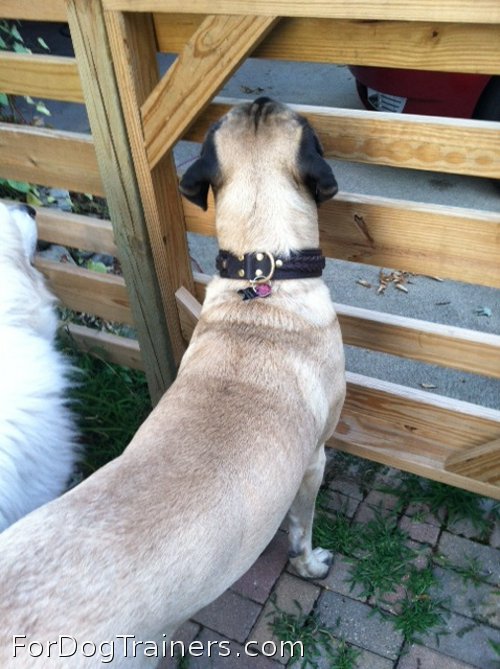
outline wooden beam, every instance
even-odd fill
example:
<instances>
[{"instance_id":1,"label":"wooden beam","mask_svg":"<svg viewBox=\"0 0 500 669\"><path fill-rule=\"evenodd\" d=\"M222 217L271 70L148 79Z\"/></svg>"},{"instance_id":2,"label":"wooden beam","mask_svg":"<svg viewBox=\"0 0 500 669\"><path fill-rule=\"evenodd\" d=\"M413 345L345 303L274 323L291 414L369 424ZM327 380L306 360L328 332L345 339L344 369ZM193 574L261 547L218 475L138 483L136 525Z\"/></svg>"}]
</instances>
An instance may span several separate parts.
<instances>
[{"instance_id":1,"label":"wooden beam","mask_svg":"<svg viewBox=\"0 0 500 669\"><path fill-rule=\"evenodd\" d=\"M0 56L0 90L6 94L23 95L80 103L84 101L76 62L74 58L50 55L36 55L1 51Z\"/></svg>"},{"instance_id":2,"label":"wooden beam","mask_svg":"<svg viewBox=\"0 0 500 669\"><path fill-rule=\"evenodd\" d=\"M500 336L496 335L379 312L341 304L335 304L341 327L344 343L351 345L402 357L500 379Z\"/></svg>"},{"instance_id":3,"label":"wooden beam","mask_svg":"<svg viewBox=\"0 0 500 669\"><path fill-rule=\"evenodd\" d=\"M481 445L468 448L452 454L448 457L445 463L445 470L451 472L496 485L500 485L500 437Z\"/></svg>"},{"instance_id":4,"label":"wooden beam","mask_svg":"<svg viewBox=\"0 0 500 669\"><path fill-rule=\"evenodd\" d=\"M264 18L249 16L207 16L183 49L174 65L169 69L144 102L141 109L147 155L150 166L154 167L182 136L193 121L206 106L251 51L263 38L277 21L274 17Z\"/></svg>"},{"instance_id":5,"label":"wooden beam","mask_svg":"<svg viewBox=\"0 0 500 669\"><path fill-rule=\"evenodd\" d=\"M96 330L83 326L72 323L64 324L64 328L69 334L79 349L101 358L108 362L121 365L142 371L144 370L144 364L140 353L139 344L137 340L115 335L108 332Z\"/></svg>"},{"instance_id":6,"label":"wooden beam","mask_svg":"<svg viewBox=\"0 0 500 669\"><path fill-rule=\"evenodd\" d=\"M162 306L161 289L154 268L150 243L143 209L117 86L101 4L99 0L68 0L67 6L69 23L86 103L87 110L102 174L116 242L132 308L133 323L137 330L149 388L153 403L157 402L173 379L176 371ZM129 318L129 307L121 318Z\"/></svg>"},{"instance_id":7,"label":"wooden beam","mask_svg":"<svg viewBox=\"0 0 500 669\"><path fill-rule=\"evenodd\" d=\"M131 149L153 256L155 270L162 297L162 310L165 315L175 364L179 364L185 349L174 293L181 285L192 291L193 283L178 181L172 153L168 152L153 170L150 169L145 150L140 107L158 82L159 77L156 60L156 45L151 17L142 15L125 16L109 12L106 17L109 38Z\"/></svg>"},{"instance_id":8,"label":"wooden beam","mask_svg":"<svg viewBox=\"0 0 500 669\"><path fill-rule=\"evenodd\" d=\"M500 41L500 24L468 24L424 22L347 20L308 18L284 18L253 52L252 56L269 59L391 67L421 70L496 74L500 74L500 61L498 57L498 45ZM154 15L159 51L179 53L203 20L203 14L171 14L159 13Z\"/></svg>"},{"instance_id":9,"label":"wooden beam","mask_svg":"<svg viewBox=\"0 0 500 669\"><path fill-rule=\"evenodd\" d=\"M46 207L33 207L36 211L36 219L39 239L43 241L83 250L108 254L118 258L118 251L114 240L112 226L109 220L105 220L83 215L73 214L56 208ZM12 200L0 199L1 204L8 206L13 204Z\"/></svg>"},{"instance_id":10,"label":"wooden beam","mask_svg":"<svg viewBox=\"0 0 500 669\"><path fill-rule=\"evenodd\" d=\"M2 0L1 11L2 18L9 19L40 21L66 22L66 13L65 0L45 0L42 2L28 2L25 0Z\"/></svg>"},{"instance_id":11,"label":"wooden beam","mask_svg":"<svg viewBox=\"0 0 500 669\"><path fill-rule=\"evenodd\" d=\"M182 331L186 342L190 341L192 334L201 314L201 304L192 294L183 287L181 287L176 293L176 298L179 311L179 315Z\"/></svg>"},{"instance_id":12,"label":"wooden beam","mask_svg":"<svg viewBox=\"0 0 500 669\"><path fill-rule=\"evenodd\" d=\"M108 254L118 258L118 251L114 240L112 226L110 221L97 218L69 213L56 208L42 207L34 207L36 211L36 219L38 231L38 238L43 241L83 250ZM0 199L2 203L8 206L12 204L12 200Z\"/></svg>"},{"instance_id":13,"label":"wooden beam","mask_svg":"<svg viewBox=\"0 0 500 669\"><path fill-rule=\"evenodd\" d=\"M52 290L64 305L76 311L95 315L109 321L131 325L135 325L129 305L129 299L124 279L120 276L95 272L68 264L49 261L37 258L34 265L46 276Z\"/></svg>"},{"instance_id":14,"label":"wooden beam","mask_svg":"<svg viewBox=\"0 0 500 669\"><path fill-rule=\"evenodd\" d=\"M0 150L2 158L0 162L0 176L6 178L81 192L103 196L104 192L97 162L93 140L89 135L4 123L0 123Z\"/></svg>"},{"instance_id":15,"label":"wooden beam","mask_svg":"<svg viewBox=\"0 0 500 669\"><path fill-rule=\"evenodd\" d=\"M445 464L450 455L495 439L500 432L500 412L464 402L426 393L421 391L347 372L348 392L342 415L334 436L327 444L332 447L391 466L481 494L500 499L500 487L484 481L480 481L447 470Z\"/></svg>"},{"instance_id":16,"label":"wooden beam","mask_svg":"<svg viewBox=\"0 0 500 669\"><path fill-rule=\"evenodd\" d=\"M495 178L500 180L500 124L495 122L413 115L409 114L397 114L291 104L290 106L308 119L320 136L326 157L365 163ZM202 141L209 126L241 100L219 98L213 102L186 133L185 138L194 141Z\"/></svg>"},{"instance_id":17,"label":"wooden beam","mask_svg":"<svg viewBox=\"0 0 500 669\"><path fill-rule=\"evenodd\" d=\"M421 274L500 288L500 213L428 204L341 192L334 199L324 203L319 210L320 239L325 256L360 263L389 267ZM213 197L210 197L206 213L186 200L183 202L187 231L215 237Z\"/></svg>"},{"instance_id":18,"label":"wooden beam","mask_svg":"<svg viewBox=\"0 0 500 669\"><path fill-rule=\"evenodd\" d=\"M433 0L386 0L382 3L377 0L360 0L354 3L350 0L240 0L236 2L232 0L103 0L106 9L111 10L137 12L167 12L209 14L234 14L245 15L314 17L369 20L422 21L480 23L500 23L500 7L497 0L477 0L473 3L468 0L442 0L438 3Z\"/></svg>"}]
</instances>

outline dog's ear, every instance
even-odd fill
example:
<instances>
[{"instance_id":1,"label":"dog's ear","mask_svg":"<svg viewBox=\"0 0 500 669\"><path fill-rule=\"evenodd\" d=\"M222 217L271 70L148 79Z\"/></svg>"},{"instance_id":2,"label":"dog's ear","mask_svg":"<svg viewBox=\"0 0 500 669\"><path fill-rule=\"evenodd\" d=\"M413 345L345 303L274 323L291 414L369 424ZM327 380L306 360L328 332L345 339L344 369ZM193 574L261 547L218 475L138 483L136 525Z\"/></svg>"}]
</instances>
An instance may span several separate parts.
<instances>
[{"instance_id":1,"label":"dog's ear","mask_svg":"<svg viewBox=\"0 0 500 669\"><path fill-rule=\"evenodd\" d=\"M210 186L214 187L217 181L219 170L214 140L214 133L219 124L215 124L210 130L203 144L200 156L188 169L182 177L179 186L181 193L189 200L203 209L207 210L208 191Z\"/></svg>"},{"instance_id":2,"label":"dog's ear","mask_svg":"<svg viewBox=\"0 0 500 669\"><path fill-rule=\"evenodd\" d=\"M312 195L318 205L323 202L333 197L338 191L338 186L332 170L330 166L323 157L323 150L317 135L307 121L304 121L301 141L298 154L299 170L302 178Z\"/></svg>"}]
</instances>

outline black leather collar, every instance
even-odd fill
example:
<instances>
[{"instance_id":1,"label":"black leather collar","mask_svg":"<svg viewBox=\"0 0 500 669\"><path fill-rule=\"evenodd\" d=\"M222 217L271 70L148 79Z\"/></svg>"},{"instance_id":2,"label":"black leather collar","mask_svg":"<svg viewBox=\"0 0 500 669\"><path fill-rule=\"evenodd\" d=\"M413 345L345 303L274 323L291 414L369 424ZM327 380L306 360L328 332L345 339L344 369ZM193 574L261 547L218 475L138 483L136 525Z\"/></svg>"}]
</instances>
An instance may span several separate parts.
<instances>
[{"instance_id":1,"label":"black leather collar","mask_svg":"<svg viewBox=\"0 0 500 669\"><path fill-rule=\"evenodd\" d=\"M268 282L272 280L311 278L320 277L325 266L325 259L320 249L307 249L292 253L289 256L284 257L265 252L253 252L240 256L236 256L225 250L220 250L216 260L216 267L222 278L245 280L252 282Z\"/></svg>"}]
</instances>

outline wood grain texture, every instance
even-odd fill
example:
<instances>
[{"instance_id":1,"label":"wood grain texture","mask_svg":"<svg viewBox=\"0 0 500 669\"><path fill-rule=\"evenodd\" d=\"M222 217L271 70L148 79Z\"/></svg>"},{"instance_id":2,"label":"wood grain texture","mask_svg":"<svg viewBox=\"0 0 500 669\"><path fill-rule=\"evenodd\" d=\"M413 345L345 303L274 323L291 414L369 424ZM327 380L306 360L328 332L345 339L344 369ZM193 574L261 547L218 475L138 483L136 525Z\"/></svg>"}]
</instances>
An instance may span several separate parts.
<instances>
[{"instance_id":1,"label":"wood grain texture","mask_svg":"<svg viewBox=\"0 0 500 669\"><path fill-rule=\"evenodd\" d=\"M64 328L69 334L79 349L102 359L108 362L143 371L145 366L141 356L138 340L130 339L103 331L100 331L72 323L64 325Z\"/></svg>"},{"instance_id":2,"label":"wood grain texture","mask_svg":"<svg viewBox=\"0 0 500 669\"><path fill-rule=\"evenodd\" d=\"M23 95L80 103L84 101L76 62L74 58L50 55L42 55L22 54L1 51L0 56L0 91L8 94Z\"/></svg>"},{"instance_id":3,"label":"wood grain texture","mask_svg":"<svg viewBox=\"0 0 500 669\"><path fill-rule=\"evenodd\" d=\"M182 209L176 171L172 155L169 151L152 171L149 166L144 145L140 107L158 82L159 77L156 60L156 47L152 22L149 16L138 15L124 16L108 12L106 20L117 80L137 179L154 262L154 267L162 298L162 312L166 319L174 362L178 365L185 350L174 293L181 285L192 291L193 284Z\"/></svg>"},{"instance_id":4,"label":"wood grain texture","mask_svg":"<svg viewBox=\"0 0 500 669\"><path fill-rule=\"evenodd\" d=\"M237 14L244 15L316 17L369 20L423 21L479 23L500 23L500 7L497 0L477 0L473 3L468 0L441 0L438 4L433 0L386 0L382 3L378 0L307 0L230 0L102 0L106 9L135 12L168 12L209 14Z\"/></svg>"},{"instance_id":5,"label":"wood grain texture","mask_svg":"<svg viewBox=\"0 0 500 669\"><path fill-rule=\"evenodd\" d=\"M84 134L0 123L0 151L2 158L0 162L0 176L6 178L97 195L104 195L92 137Z\"/></svg>"},{"instance_id":6,"label":"wood grain texture","mask_svg":"<svg viewBox=\"0 0 500 669\"><path fill-rule=\"evenodd\" d=\"M161 290L155 270L146 222L119 95L101 4L99 0L68 0L68 19L71 31L89 118L100 166L119 256L128 291L133 316L132 320L137 330L150 393L154 404L158 401L175 376L175 361L170 347L167 325L163 314Z\"/></svg>"},{"instance_id":7,"label":"wood grain texture","mask_svg":"<svg viewBox=\"0 0 500 669\"><path fill-rule=\"evenodd\" d=\"M289 105L309 120L320 136L326 157L357 162L440 172L500 178L500 123L496 122L377 112L308 106L309 105ZM209 126L241 100L219 98L213 102L186 133L185 138L194 141L202 141Z\"/></svg>"},{"instance_id":8,"label":"wood grain texture","mask_svg":"<svg viewBox=\"0 0 500 669\"><path fill-rule=\"evenodd\" d=\"M129 299L124 279L119 276L94 272L72 265L44 260L37 258L34 265L42 272L49 282L51 288L62 304L76 311L92 314L110 321L134 325L134 321L129 304Z\"/></svg>"},{"instance_id":9,"label":"wood grain texture","mask_svg":"<svg viewBox=\"0 0 500 669\"><path fill-rule=\"evenodd\" d=\"M447 471L451 472L496 485L500 485L500 438L499 438L480 445L464 449L456 453L452 453L445 462L445 467Z\"/></svg>"},{"instance_id":10,"label":"wood grain texture","mask_svg":"<svg viewBox=\"0 0 500 669\"><path fill-rule=\"evenodd\" d=\"M108 254L118 258L118 251L114 239L112 226L109 220L98 219L93 217L69 213L56 208L46 207L34 207L36 214L36 219L39 239L43 241L88 251ZM1 204L8 206L13 204L12 200L0 199Z\"/></svg>"},{"instance_id":11,"label":"wood grain texture","mask_svg":"<svg viewBox=\"0 0 500 669\"><path fill-rule=\"evenodd\" d=\"M498 45L500 41L500 24L473 24L396 21L363 21L309 18L283 18L253 52L253 57L291 61L302 61L416 69L421 70L496 74L500 73L500 60L498 56ZM179 53L203 20L203 14L171 14L159 13L154 15L156 35L160 51Z\"/></svg>"},{"instance_id":12,"label":"wood grain texture","mask_svg":"<svg viewBox=\"0 0 500 669\"><path fill-rule=\"evenodd\" d=\"M500 336L481 332L383 313L341 304L335 304L341 328L344 343L351 345L398 356L500 379Z\"/></svg>"},{"instance_id":13,"label":"wood grain texture","mask_svg":"<svg viewBox=\"0 0 500 669\"><path fill-rule=\"evenodd\" d=\"M251 51L262 39L276 22L274 18L245 16L207 16L180 53L175 63L166 73L147 98L142 106L141 110L146 150L150 166L154 167L182 136L193 121L205 107Z\"/></svg>"},{"instance_id":14,"label":"wood grain texture","mask_svg":"<svg viewBox=\"0 0 500 669\"><path fill-rule=\"evenodd\" d=\"M431 397L425 392L347 372L348 390L343 412L335 434L327 445L392 466L482 494L500 499L500 487L448 471L444 465L451 454L491 441L500 434L500 412L464 402L434 395Z\"/></svg>"},{"instance_id":15,"label":"wood grain texture","mask_svg":"<svg viewBox=\"0 0 500 669\"><path fill-rule=\"evenodd\" d=\"M37 216L38 235L40 240L82 250L111 255L119 258L119 252L114 240L113 229L110 221L98 219L91 217L68 213L57 209L37 207Z\"/></svg>"},{"instance_id":16,"label":"wood grain texture","mask_svg":"<svg viewBox=\"0 0 500 669\"><path fill-rule=\"evenodd\" d=\"M43 2L33 2L29 0L2 0L0 11L2 18L11 19L41 21L66 22L66 13L65 0L43 0Z\"/></svg>"},{"instance_id":17,"label":"wood grain texture","mask_svg":"<svg viewBox=\"0 0 500 669\"><path fill-rule=\"evenodd\" d=\"M319 210L320 238L323 251L326 256L349 261L393 268L416 273L500 288L500 213L399 200L341 192L333 200L323 203ZM187 201L183 202L187 231L215 237L213 197L209 196L208 211L204 211Z\"/></svg>"},{"instance_id":18,"label":"wood grain texture","mask_svg":"<svg viewBox=\"0 0 500 669\"><path fill-rule=\"evenodd\" d=\"M187 343L190 341L193 331L199 319L201 311L201 304L192 294L183 287L181 287L176 293L176 297L182 331L184 337Z\"/></svg>"}]
</instances>

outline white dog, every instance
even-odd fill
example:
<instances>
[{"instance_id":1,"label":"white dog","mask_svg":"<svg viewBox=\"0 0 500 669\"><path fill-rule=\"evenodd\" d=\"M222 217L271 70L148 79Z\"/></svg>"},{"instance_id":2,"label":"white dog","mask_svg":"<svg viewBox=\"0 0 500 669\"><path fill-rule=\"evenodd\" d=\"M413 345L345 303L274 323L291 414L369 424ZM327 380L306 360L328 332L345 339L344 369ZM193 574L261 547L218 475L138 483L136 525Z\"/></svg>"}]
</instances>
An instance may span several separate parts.
<instances>
[{"instance_id":1,"label":"white dog","mask_svg":"<svg viewBox=\"0 0 500 669\"><path fill-rule=\"evenodd\" d=\"M54 307L56 300L46 287L43 276L30 265L35 251L37 235L34 211L24 205L8 208L0 203L0 531L34 509L60 495L66 488L73 469L77 453L76 432L70 410L66 407L70 367L62 355L54 347L57 319Z\"/></svg>"}]
</instances>

